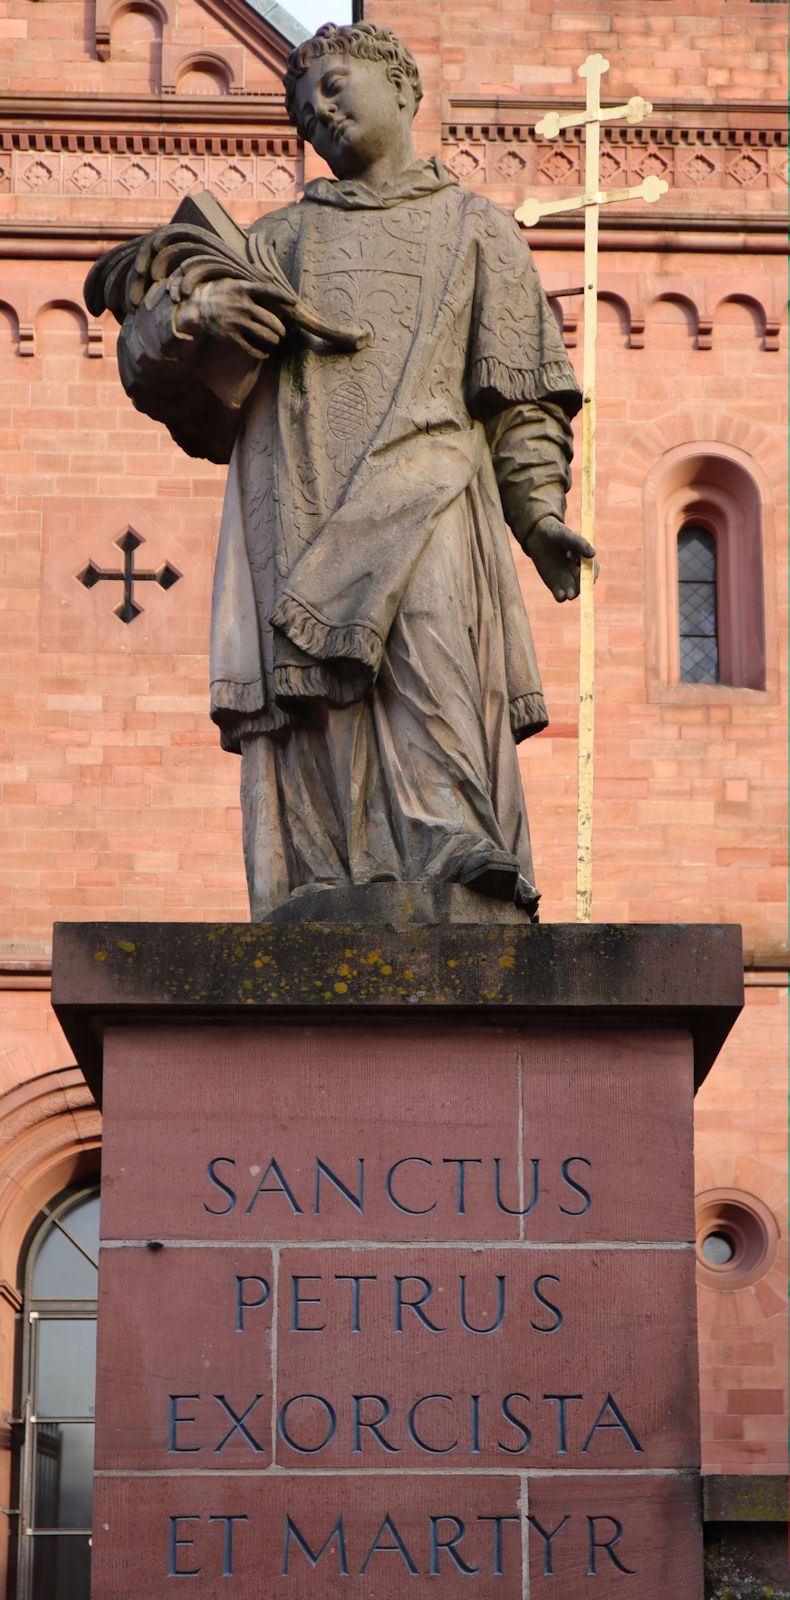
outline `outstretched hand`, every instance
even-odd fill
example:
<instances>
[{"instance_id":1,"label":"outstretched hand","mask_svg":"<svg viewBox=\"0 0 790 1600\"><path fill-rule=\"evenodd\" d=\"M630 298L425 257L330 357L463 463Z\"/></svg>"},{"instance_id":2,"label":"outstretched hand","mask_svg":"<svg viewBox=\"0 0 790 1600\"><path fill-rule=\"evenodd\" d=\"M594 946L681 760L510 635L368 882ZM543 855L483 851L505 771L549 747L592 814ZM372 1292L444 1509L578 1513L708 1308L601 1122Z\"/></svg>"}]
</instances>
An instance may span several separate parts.
<instances>
[{"instance_id":1,"label":"outstretched hand","mask_svg":"<svg viewBox=\"0 0 790 1600\"><path fill-rule=\"evenodd\" d=\"M572 531L557 517L547 515L534 527L526 542L525 547L543 581L559 602L576 598L580 590L580 566L582 557L593 558L595 554L594 548L580 535ZM599 567L595 562L595 579L597 580Z\"/></svg>"},{"instance_id":2,"label":"outstretched hand","mask_svg":"<svg viewBox=\"0 0 790 1600\"><path fill-rule=\"evenodd\" d=\"M272 354L286 333L286 328L278 316L268 308L258 286L252 283L226 278L206 283L177 305L175 313L175 326L179 333L192 337L203 334L238 345L249 355L260 361Z\"/></svg>"}]
</instances>

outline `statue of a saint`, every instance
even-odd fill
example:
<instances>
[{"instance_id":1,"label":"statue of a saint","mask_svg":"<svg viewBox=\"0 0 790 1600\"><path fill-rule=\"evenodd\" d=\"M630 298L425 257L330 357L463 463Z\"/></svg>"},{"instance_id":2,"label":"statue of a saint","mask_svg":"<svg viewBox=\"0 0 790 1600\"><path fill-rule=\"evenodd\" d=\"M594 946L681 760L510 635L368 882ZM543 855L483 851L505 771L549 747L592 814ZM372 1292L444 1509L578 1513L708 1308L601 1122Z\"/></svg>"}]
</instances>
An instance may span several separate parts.
<instances>
[{"instance_id":1,"label":"statue of a saint","mask_svg":"<svg viewBox=\"0 0 790 1600\"><path fill-rule=\"evenodd\" d=\"M558 600L575 598L586 542L563 524L578 387L529 252L514 221L486 199L462 189L438 160L418 160L410 127L422 93L415 59L391 32L365 22L343 28L329 24L291 53L285 81L289 115L336 176L308 183L303 199L261 219L248 234L249 259L272 254L298 295L328 325L361 327L370 336L341 348L293 322L256 276L181 276L127 315L118 349L123 382L137 405L165 422L191 453L231 462L214 580L211 708L225 748L240 754L245 856L253 921L305 890L385 881L458 883L536 914L538 900L515 744L547 725L540 680L509 542L508 526ZM235 392L206 389L205 375L231 351L249 372Z\"/></svg>"}]
</instances>

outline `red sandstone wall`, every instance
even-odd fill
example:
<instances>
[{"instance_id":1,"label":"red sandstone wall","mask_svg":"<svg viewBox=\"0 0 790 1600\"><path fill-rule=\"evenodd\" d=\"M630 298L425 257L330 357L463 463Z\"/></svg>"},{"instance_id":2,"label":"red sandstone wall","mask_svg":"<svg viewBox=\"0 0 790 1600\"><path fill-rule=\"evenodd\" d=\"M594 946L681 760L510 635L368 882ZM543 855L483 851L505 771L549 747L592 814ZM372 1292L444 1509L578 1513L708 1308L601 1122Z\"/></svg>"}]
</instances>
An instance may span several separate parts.
<instances>
[{"instance_id":1,"label":"red sandstone wall","mask_svg":"<svg viewBox=\"0 0 790 1600\"><path fill-rule=\"evenodd\" d=\"M113 328L103 330L104 355L86 351L84 319L77 308L82 263L5 263L3 293L35 330L35 356L20 357L8 329L0 389L6 423L2 432L4 604L7 711L0 734L6 827L0 857L0 897L5 948L44 954L54 917L242 916L245 910L236 809L237 762L221 753L206 714L206 659L211 568L221 498L222 470L183 459L162 429L134 412L122 392L112 356ZM667 273L660 257L611 260L602 262L602 286L620 295L636 277L647 302L644 350L627 349L619 314L603 308L600 345L599 545L604 570L598 589L596 832L596 916L603 920L738 920L751 947L783 941L786 925L785 754L783 697L786 594L782 353L765 351L751 310L723 299L739 280L731 257L695 258L682 292L706 296L715 308L711 350L697 350L685 307L658 299ZM677 699L671 692L646 700L645 640L653 607L642 499L644 481L663 453L687 437L745 449L764 483L770 687L764 694L719 687ZM546 917L553 921L574 915L576 615L556 607L522 558L523 582L540 652L553 726L522 749ZM136 559L147 570L168 559L183 575L171 590L139 585L143 615L126 627L112 614L118 593L106 582L86 591L74 576L90 561L114 569L121 559L113 541L130 520L145 541ZM568 252L540 259L549 289L579 270ZM749 292L768 301L777 292L770 268L748 267Z\"/></svg>"},{"instance_id":2,"label":"red sandstone wall","mask_svg":"<svg viewBox=\"0 0 790 1600\"><path fill-rule=\"evenodd\" d=\"M786 1103L787 1018L786 975L765 973L758 984L747 989L747 1007L696 1102L696 1194L722 1189L753 1195L767 1207L781 1227L781 1237L771 1270L754 1284L732 1291L701 1287L697 1295L700 1331L703 1470L712 1473L785 1473L787 1469L787 1126Z\"/></svg>"},{"instance_id":3,"label":"red sandstone wall","mask_svg":"<svg viewBox=\"0 0 790 1600\"><path fill-rule=\"evenodd\" d=\"M452 0L452 4L416 4L411 0L368 0L365 15L402 35L419 57L426 91L426 123L438 128L443 97L462 95L539 96L543 100L560 99L577 91L577 68L589 52L601 52L612 62L608 85L615 100L640 92L655 101L663 97L680 102L782 101L785 97L786 20L780 8L753 0L705 0L656 0L648 7L639 0L622 0L608 7L584 0L558 7L555 0L498 0L482 12L475 0Z\"/></svg>"},{"instance_id":4,"label":"red sandstone wall","mask_svg":"<svg viewBox=\"0 0 790 1600\"><path fill-rule=\"evenodd\" d=\"M0 91L21 94L115 94L130 95L159 93L162 76L168 88L169 66L195 53L221 56L230 67L232 89L258 93L279 93L280 82L274 48L264 53L268 59L240 47L238 37L196 0L179 0L178 7L159 5L135 11L130 7L112 6L101 0L87 8L80 0L57 0L57 4L44 9L33 0L5 0L0 27ZM218 93L217 86L191 78L185 88L190 92ZM166 20L152 14L160 9Z\"/></svg>"},{"instance_id":5,"label":"red sandstone wall","mask_svg":"<svg viewBox=\"0 0 790 1600\"><path fill-rule=\"evenodd\" d=\"M543 99L579 96L575 70L588 49L603 49L613 64L606 85L612 99L642 91L655 99L669 137L647 151L676 186L664 203L697 241L677 252L678 230L657 233L648 250L621 236L601 256L599 509L603 575L599 586L595 916L600 919L743 921L749 947L776 952L786 937L785 554L784 259L765 248L769 224L786 206L786 148L746 137L767 122L758 104L782 99L783 10L750 0L624 1L611 14L542 0L487 8L483 33L479 5L369 1L368 14L399 29L419 54L427 91L417 128L426 153L440 147L463 180L509 205L550 180L542 154L524 132ZM123 221L141 229L173 210L184 182L212 183L242 221L297 191L302 165L294 144L228 155L221 148L52 150L32 147L0 152L0 216L18 231L0 244L0 534L3 694L0 764L5 829L0 846L0 955L47 957L52 918L244 918L236 759L222 754L206 715L209 587L223 473L185 458L125 400L113 365L113 326L88 326L79 289L98 235ZM768 690L678 693L664 690L650 667L658 599L645 484L665 453L695 438L749 456L764 493ZM0 31L0 56L11 92L146 96L185 46L224 53L237 87L268 93L275 83L273 57L246 47L193 0L160 33L126 17L106 39L82 0L6 0ZM778 1103L786 1067L786 1020L779 989L758 989L699 1102L700 1183L751 1188L777 1211L785 1145ZM707 1470L780 1470L777 1403L784 1375L780 1313L769 1283L763 1293L702 1295ZM575 614L560 611L521 562L544 671L553 727L522 750L546 918L572 917L575 846ZM31 1171L47 1175L48 1074L67 1065L38 993L3 1015L7 1109L28 1093ZM112 585L84 589L75 577L88 561L116 565L115 539L130 522L143 537L139 565L171 561L183 575L171 590L140 585L143 615L127 627L112 615ZM579 239L543 236L538 261L550 291L581 282ZM627 181L638 181L644 149L609 146ZM169 98L163 110L194 130L197 103ZM578 181L578 151L567 145L569 164L553 191L570 194ZM703 223L729 217L742 231L700 236ZM105 128L94 101L83 106L81 127ZM71 1123L72 1154L97 1130ZM685 126L700 129L708 116L713 133L685 143ZM226 133L244 100L228 94ZM291 137L262 102L277 138Z\"/></svg>"}]
</instances>

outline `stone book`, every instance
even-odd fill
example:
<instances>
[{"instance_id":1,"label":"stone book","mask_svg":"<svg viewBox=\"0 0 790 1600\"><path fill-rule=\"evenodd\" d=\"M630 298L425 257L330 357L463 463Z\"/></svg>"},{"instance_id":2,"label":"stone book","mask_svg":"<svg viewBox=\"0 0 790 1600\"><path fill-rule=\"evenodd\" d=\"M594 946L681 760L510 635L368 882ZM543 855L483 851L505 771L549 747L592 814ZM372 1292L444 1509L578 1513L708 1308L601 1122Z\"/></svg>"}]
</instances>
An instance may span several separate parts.
<instances>
[{"instance_id":1,"label":"stone book","mask_svg":"<svg viewBox=\"0 0 790 1600\"><path fill-rule=\"evenodd\" d=\"M274 253L263 238L250 237L209 191L183 198L169 224L117 247L99 259L87 277L83 294L89 310L97 317L108 308L122 325L129 314L141 308L152 313L167 295L175 303L186 300L204 285L229 277L251 287L288 323L342 351L355 352L370 343L370 330L355 326L342 326L318 316L301 298L286 277ZM254 385L262 363L236 344L203 336L190 360L188 381L209 390L230 410L240 409Z\"/></svg>"},{"instance_id":2,"label":"stone book","mask_svg":"<svg viewBox=\"0 0 790 1600\"><path fill-rule=\"evenodd\" d=\"M230 410L239 410L253 389L261 368L261 361L252 357L238 345L206 337L202 342L193 362L192 372L194 379L211 391ZM174 214L170 224L185 224L215 234L238 259L240 268L249 270L248 235L216 197L207 190L193 196L185 195Z\"/></svg>"},{"instance_id":3,"label":"stone book","mask_svg":"<svg viewBox=\"0 0 790 1600\"><path fill-rule=\"evenodd\" d=\"M204 229L217 235L229 249L239 257L240 263L249 264L247 233L213 194L206 190L194 196L188 194L182 199L171 220L171 224L183 224Z\"/></svg>"}]
</instances>

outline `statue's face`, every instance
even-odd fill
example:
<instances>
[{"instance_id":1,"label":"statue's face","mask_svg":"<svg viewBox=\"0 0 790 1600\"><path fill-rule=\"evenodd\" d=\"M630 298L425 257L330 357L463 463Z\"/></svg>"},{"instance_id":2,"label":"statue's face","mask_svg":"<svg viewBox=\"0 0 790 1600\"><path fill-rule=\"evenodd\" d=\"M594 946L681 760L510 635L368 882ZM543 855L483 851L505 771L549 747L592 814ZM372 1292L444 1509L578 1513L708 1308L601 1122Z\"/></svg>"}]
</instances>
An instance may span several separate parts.
<instances>
[{"instance_id":1,"label":"statue's face","mask_svg":"<svg viewBox=\"0 0 790 1600\"><path fill-rule=\"evenodd\" d=\"M298 129L327 163L336 177L358 176L383 156L394 141L404 119L410 120L410 89L389 78L385 64L342 54L312 60L295 86L294 107Z\"/></svg>"}]
</instances>

